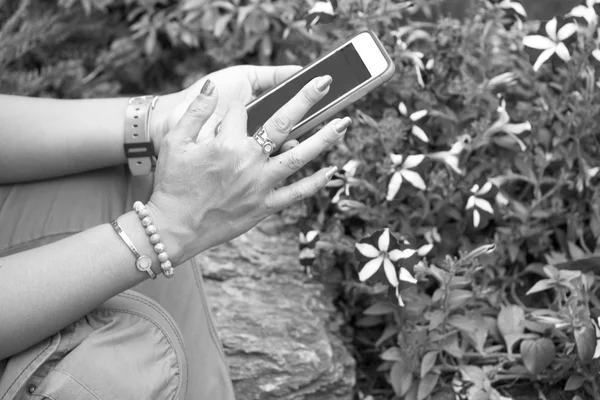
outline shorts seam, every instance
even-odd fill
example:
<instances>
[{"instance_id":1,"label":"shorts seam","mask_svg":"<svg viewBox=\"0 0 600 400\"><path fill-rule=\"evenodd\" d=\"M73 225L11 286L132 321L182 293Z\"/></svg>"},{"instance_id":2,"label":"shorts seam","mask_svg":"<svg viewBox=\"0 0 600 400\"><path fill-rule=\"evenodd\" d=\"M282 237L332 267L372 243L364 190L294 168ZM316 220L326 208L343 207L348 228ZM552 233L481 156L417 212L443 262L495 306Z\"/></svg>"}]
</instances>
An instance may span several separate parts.
<instances>
[{"instance_id":1,"label":"shorts seam","mask_svg":"<svg viewBox=\"0 0 600 400\"><path fill-rule=\"evenodd\" d=\"M51 339L48 344L35 358L31 360L29 364L24 368L22 370L7 389L5 393L3 394L1 398L5 398L3 397L11 390L14 385L30 366L43 354L49 349L52 343Z\"/></svg>"},{"instance_id":2,"label":"shorts seam","mask_svg":"<svg viewBox=\"0 0 600 400\"><path fill-rule=\"evenodd\" d=\"M55 371L59 373L61 373L71 378L72 379L84 388L92 395L96 398L96 399L101 400L99 396L94 392L86 385L74 376L71 374L65 371L59 369L53 368L49 370L51 371ZM44 396L50 398L49 396L41 394L36 394L39 396Z\"/></svg>"},{"instance_id":3,"label":"shorts seam","mask_svg":"<svg viewBox=\"0 0 600 400\"><path fill-rule=\"evenodd\" d=\"M116 296L118 297L121 296L141 303L146 305L150 307L161 315L166 321L173 330L185 354L185 344L179 332L179 327L172 321L172 317L151 301L127 292L123 292Z\"/></svg>"},{"instance_id":4,"label":"shorts seam","mask_svg":"<svg viewBox=\"0 0 600 400\"><path fill-rule=\"evenodd\" d=\"M102 310L112 311L117 312L121 312L127 314L134 315L145 319L154 325L163 335L169 344L170 344L171 350L174 354L177 361L178 379L178 384L175 390L175 394L173 397L174 400L178 394L182 384L182 374L181 367L183 364L182 360L179 359L177 352L173 343L169 336L162 326L156 321L144 314L137 312L129 310L116 308L100 308L93 311L92 313L97 313ZM185 354L182 355L185 356Z\"/></svg>"}]
</instances>

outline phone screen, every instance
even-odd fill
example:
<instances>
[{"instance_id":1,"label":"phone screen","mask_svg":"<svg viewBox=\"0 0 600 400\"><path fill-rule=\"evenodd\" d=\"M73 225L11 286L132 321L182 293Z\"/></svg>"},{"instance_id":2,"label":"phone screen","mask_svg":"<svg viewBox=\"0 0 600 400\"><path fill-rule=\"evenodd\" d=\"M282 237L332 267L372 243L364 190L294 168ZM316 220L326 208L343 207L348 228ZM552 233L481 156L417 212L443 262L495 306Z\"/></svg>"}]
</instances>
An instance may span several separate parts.
<instances>
[{"instance_id":1,"label":"phone screen","mask_svg":"<svg viewBox=\"0 0 600 400\"><path fill-rule=\"evenodd\" d=\"M248 109L248 134L253 135L282 105L286 103L301 90L303 86L316 77L329 74L333 79L328 94L311 108L306 114L303 120L307 120L320 110L372 77L352 43L342 47L326 58L298 75Z\"/></svg>"}]
</instances>

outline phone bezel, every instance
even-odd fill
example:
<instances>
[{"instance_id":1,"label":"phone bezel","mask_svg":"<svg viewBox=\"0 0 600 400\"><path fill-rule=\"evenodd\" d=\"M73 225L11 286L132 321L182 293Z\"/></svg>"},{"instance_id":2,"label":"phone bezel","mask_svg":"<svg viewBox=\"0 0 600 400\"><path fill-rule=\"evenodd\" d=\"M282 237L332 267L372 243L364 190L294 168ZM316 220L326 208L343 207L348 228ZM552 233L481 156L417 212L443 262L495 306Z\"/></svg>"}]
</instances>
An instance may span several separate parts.
<instances>
[{"instance_id":1,"label":"phone bezel","mask_svg":"<svg viewBox=\"0 0 600 400\"><path fill-rule=\"evenodd\" d=\"M371 75L371 77L310 117L304 119L294 126L289 136L289 139L297 138L318 124L311 123L324 114L328 117L339 111L348 104L363 96L369 91L380 85L386 81L393 75L395 68L394 64L381 43L372 31L367 30L358 33L332 50L327 54L312 62L300 71L289 78L276 87L264 93L246 106L247 110L275 91L283 89L287 83L293 80L300 75L307 72L316 65L331 56L341 48L349 44L353 44L358 53ZM249 131L249 135L254 134Z\"/></svg>"}]
</instances>

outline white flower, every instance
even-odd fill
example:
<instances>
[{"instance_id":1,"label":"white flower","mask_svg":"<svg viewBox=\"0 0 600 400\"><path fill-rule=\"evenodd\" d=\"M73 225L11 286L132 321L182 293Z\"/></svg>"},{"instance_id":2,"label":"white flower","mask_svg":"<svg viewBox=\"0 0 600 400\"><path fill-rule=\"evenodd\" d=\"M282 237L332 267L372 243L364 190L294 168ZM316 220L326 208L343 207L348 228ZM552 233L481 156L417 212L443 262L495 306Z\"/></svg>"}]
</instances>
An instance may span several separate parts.
<instances>
[{"instance_id":1,"label":"white flower","mask_svg":"<svg viewBox=\"0 0 600 400\"><path fill-rule=\"evenodd\" d=\"M335 12L332 3L329 1L317 1L314 5L308 12L307 23L308 21L309 26L313 26L317 24L324 16L327 21L335 16Z\"/></svg>"},{"instance_id":2,"label":"white flower","mask_svg":"<svg viewBox=\"0 0 600 400\"><path fill-rule=\"evenodd\" d=\"M401 267L399 272L396 274L396 268L393 263L403 259L409 258L415 254L417 250L409 249L402 250L396 249L388 252L390 241L390 236L389 229L385 228L378 240L378 244L377 248L370 244L360 242L355 244L356 249L365 257L370 259L359 272L359 279L362 283L370 278L383 266L386 277L392 286L397 287L401 281L414 284L418 282L407 269Z\"/></svg>"},{"instance_id":3,"label":"white flower","mask_svg":"<svg viewBox=\"0 0 600 400\"><path fill-rule=\"evenodd\" d=\"M429 252L433 249L434 245L430 243L429 243L420 247L417 251L418 255L422 257L426 256Z\"/></svg>"},{"instance_id":4,"label":"white flower","mask_svg":"<svg viewBox=\"0 0 600 400\"><path fill-rule=\"evenodd\" d=\"M590 26L595 26L598 22L598 16L594 8L595 4L600 4L600 0L586 0L584 5L579 5L573 8L570 13L566 14L566 17L574 17L581 18L585 19Z\"/></svg>"},{"instance_id":5,"label":"white flower","mask_svg":"<svg viewBox=\"0 0 600 400\"><path fill-rule=\"evenodd\" d=\"M486 200L480 197L488 193L493 187L492 182L486 182L481 188L476 184L472 187L471 192L472 194L467 201L466 210L473 209L473 223L476 228L480 225L481 217L479 210L481 210L493 215L494 211L492 205Z\"/></svg>"},{"instance_id":6,"label":"white flower","mask_svg":"<svg viewBox=\"0 0 600 400\"><path fill-rule=\"evenodd\" d=\"M412 155L405 158L401 155L394 154L390 154L391 159L394 165L395 165L394 172L388 186L388 191L386 199L387 201L391 201L397 194L404 180L408 181L410 183L416 188L422 190L426 190L426 185L422 177L416 172L411 169L419 166L426 157L423 155Z\"/></svg>"},{"instance_id":7,"label":"white flower","mask_svg":"<svg viewBox=\"0 0 600 400\"><path fill-rule=\"evenodd\" d=\"M574 23L567 23L557 31L558 22L556 17L546 23L545 30L548 37L540 35L534 35L526 36L523 40L523 44L528 47L539 50L543 50L533 66L534 71L538 71L542 64L547 61L555 54L566 62L570 61L571 57L569 52L563 41L569 38L578 30Z\"/></svg>"},{"instance_id":8,"label":"white flower","mask_svg":"<svg viewBox=\"0 0 600 400\"><path fill-rule=\"evenodd\" d=\"M326 187L330 188L334 188L339 187L339 188L331 200L334 205L339 202L343 194L349 197L350 195L350 188L357 185L358 181L355 177L357 169L360 164L359 160L349 160L342 168L342 173L334 175L334 179L327 182Z\"/></svg>"},{"instance_id":9,"label":"white flower","mask_svg":"<svg viewBox=\"0 0 600 400\"><path fill-rule=\"evenodd\" d=\"M422 129L414 123L424 118L428 115L428 110L422 110L416 111L409 115L407 108L403 101L398 104L398 109L401 114L402 115L409 118L413 123L411 130L411 133L416 137L426 143L428 143L429 139L427 135Z\"/></svg>"},{"instance_id":10,"label":"white flower","mask_svg":"<svg viewBox=\"0 0 600 400\"><path fill-rule=\"evenodd\" d=\"M518 123L511 123L509 114L506 110L506 104L503 98L497 110L499 115L497 120L481 135L484 137L490 137L495 134L500 132L505 133L517 142L521 149L521 151L525 151L527 147L523 141L517 136L525 132L531 131L532 127L529 121Z\"/></svg>"},{"instance_id":11,"label":"white flower","mask_svg":"<svg viewBox=\"0 0 600 400\"><path fill-rule=\"evenodd\" d=\"M595 351L593 358L594 359L600 358L600 317L599 317L594 325L596 333L596 337L597 341Z\"/></svg>"},{"instance_id":12,"label":"white flower","mask_svg":"<svg viewBox=\"0 0 600 400\"><path fill-rule=\"evenodd\" d=\"M527 14L522 4L511 0L503 0L496 4L496 8L497 7L501 9L507 10L511 9L522 18L527 18Z\"/></svg>"},{"instance_id":13,"label":"white flower","mask_svg":"<svg viewBox=\"0 0 600 400\"><path fill-rule=\"evenodd\" d=\"M465 134L460 136L457 141L453 144L450 150L431 153L426 155L429 159L440 161L448 166L459 175L463 175L465 173L459 167L459 157L462 152L470 145L471 141L471 137Z\"/></svg>"}]
</instances>

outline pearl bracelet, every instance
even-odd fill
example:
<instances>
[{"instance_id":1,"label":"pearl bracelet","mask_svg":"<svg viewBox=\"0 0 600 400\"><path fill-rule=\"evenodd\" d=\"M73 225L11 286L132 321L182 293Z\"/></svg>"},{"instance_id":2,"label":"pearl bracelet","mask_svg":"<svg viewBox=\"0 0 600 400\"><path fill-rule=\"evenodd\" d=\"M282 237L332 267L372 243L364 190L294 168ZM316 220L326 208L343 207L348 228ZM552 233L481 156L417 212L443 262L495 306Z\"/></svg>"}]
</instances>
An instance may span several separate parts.
<instances>
[{"instance_id":1,"label":"pearl bracelet","mask_svg":"<svg viewBox=\"0 0 600 400\"><path fill-rule=\"evenodd\" d=\"M150 214L143 203L137 200L133 205L133 207L140 220L142 225L145 229L146 233L149 237L150 242L153 246L155 253L157 253L161 268L166 278L172 278L174 275L174 269L168 258L168 255L165 251L165 246L160 240L160 236L157 232L157 228L152 223L152 219L150 218Z\"/></svg>"}]
</instances>

